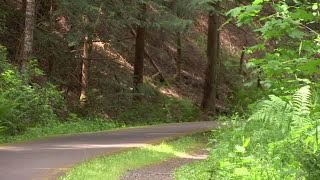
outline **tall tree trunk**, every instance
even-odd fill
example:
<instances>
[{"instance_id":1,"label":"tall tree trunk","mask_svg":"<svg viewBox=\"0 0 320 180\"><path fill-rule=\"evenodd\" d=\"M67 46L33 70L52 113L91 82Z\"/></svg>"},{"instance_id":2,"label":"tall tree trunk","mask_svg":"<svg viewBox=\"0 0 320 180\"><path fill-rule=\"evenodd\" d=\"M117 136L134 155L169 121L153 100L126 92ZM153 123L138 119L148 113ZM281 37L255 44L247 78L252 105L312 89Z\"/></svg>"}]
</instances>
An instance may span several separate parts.
<instances>
[{"instance_id":1,"label":"tall tree trunk","mask_svg":"<svg viewBox=\"0 0 320 180\"><path fill-rule=\"evenodd\" d=\"M221 60L220 56L221 49L220 44L221 46L220 41L220 34L219 29L217 33L217 38L216 38L218 42L216 42L217 44L217 51L216 49L217 55L217 61L216 80L217 78L216 83L216 98L219 99L220 97L219 90L218 92L219 88L218 87L222 84L223 78L223 68L222 70L223 66L222 59ZM218 23L217 21L218 29L220 26L219 18L217 19Z\"/></svg>"},{"instance_id":2,"label":"tall tree trunk","mask_svg":"<svg viewBox=\"0 0 320 180\"><path fill-rule=\"evenodd\" d=\"M144 68L144 64L145 46L145 29L144 25L138 25L137 28L136 43L135 52L134 71L133 81L134 85L134 90L135 92L139 92L139 89L143 83ZM145 3L141 3L141 8L140 21L143 22L145 18L147 7Z\"/></svg>"},{"instance_id":3,"label":"tall tree trunk","mask_svg":"<svg viewBox=\"0 0 320 180\"><path fill-rule=\"evenodd\" d=\"M243 47L240 58L239 73L241 76L243 73L243 69L245 54L245 47Z\"/></svg>"},{"instance_id":4,"label":"tall tree trunk","mask_svg":"<svg viewBox=\"0 0 320 180\"><path fill-rule=\"evenodd\" d=\"M262 78L262 70L260 66L258 66L258 75L257 82L257 86L259 89L263 89L263 87L261 83L262 81L261 76Z\"/></svg>"},{"instance_id":5,"label":"tall tree trunk","mask_svg":"<svg viewBox=\"0 0 320 180\"><path fill-rule=\"evenodd\" d=\"M215 105L216 105L217 83L217 66L219 62L219 46L220 42L219 37L219 33L218 29L219 27L218 18L219 18L217 13L210 12L208 22L208 39L207 50L208 66L205 74L205 78L204 89L203 98L201 106L203 112L215 114L216 112Z\"/></svg>"},{"instance_id":6,"label":"tall tree trunk","mask_svg":"<svg viewBox=\"0 0 320 180\"><path fill-rule=\"evenodd\" d=\"M181 77L181 73L182 59L182 45L181 32L178 32L177 35L177 48L176 63L176 70L175 79L178 81L180 81Z\"/></svg>"},{"instance_id":7,"label":"tall tree trunk","mask_svg":"<svg viewBox=\"0 0 320 180\"><path fill-rule=\"evenodd\" d=\"M90 47L90 43L91 43L87 36L84 40L83 50L82 63L81 80L81 85L80 102L80 107L83 108L86 104L87 100L88 82L89 62Z\"/></svg>"},{"instance_id":8,"label":"tall tree trunk","mask_svg":"<svg viewBox=\"0 0 320 180\"><path fill-rule=\"evenodd\" d=\"M181 79L182 62L182 31L178 31L176 35L177 35L176 44L177 48L176 61L176 72L175 77L176 81L180 81ZM173 8L176 14L176 16L180 18L181 17L181 13L179 11L177 7L177 1L172 1L171 7Z\"/></svg>"},{"instance_id":9,"label":"tall tree trunk","mask_svg":"<svg viewBox=\"0 0 320 180\"><path fill-rule=\"evenodd\" d=\"M21 60L20 65L20 70L24 75L26 72L26 68L28 60L30 60L31 57L33 52L32 53L33 47L33 38L35 19L35 0L27 0L26 3L25 22L24 35L24 39L23 43Z\"/></svg>"},{"instance_id":10,"label":"tall tree trunk","mask_svg":"<svg viewBox=\"0 0 320 180\"><path fill-rule=\"evenodd\" d=\"M150 62L157 72L157 76L158 74L160 78L160 82L162 82L166 80L161 70L152 58L150 54L149 54L145 43L144 54L146 57ZM131 31L131 33L135 36L133 37L137 37L137 33L135 29L133 29L130 25Z\"/></svg>"}]
</instances>

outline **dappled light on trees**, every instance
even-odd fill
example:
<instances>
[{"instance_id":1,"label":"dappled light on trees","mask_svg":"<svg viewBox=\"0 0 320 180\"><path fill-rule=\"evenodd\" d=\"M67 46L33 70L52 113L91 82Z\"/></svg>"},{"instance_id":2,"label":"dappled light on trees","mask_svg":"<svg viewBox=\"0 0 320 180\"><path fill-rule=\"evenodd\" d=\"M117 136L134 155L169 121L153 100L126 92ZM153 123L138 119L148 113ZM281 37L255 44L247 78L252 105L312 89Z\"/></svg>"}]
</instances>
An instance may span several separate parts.
<instances>
[{"instance_id":1,"label":"dappled light on trees","mask_svg":"<svg viewBox=\"0 0 320 180\"><path fill-rule=\"evenodd\" d=\"M0 142L9 142L56 134L63 134L105 130L127 126L208 120L221 120L227 126L214 132L212 156L208 162L194 167L191 175L188 167L180 171L181 178L188 177L195 179L199 176L217 179L241 179L245 177L265 179L271 178L282 179L314 179L320 176L319 163L319 115L320 39L320 3L316 0L309 1L231 0L224 1L216 0L126 0L122 1L88 0L0 0Z\"/></svg>"}]
</instances>

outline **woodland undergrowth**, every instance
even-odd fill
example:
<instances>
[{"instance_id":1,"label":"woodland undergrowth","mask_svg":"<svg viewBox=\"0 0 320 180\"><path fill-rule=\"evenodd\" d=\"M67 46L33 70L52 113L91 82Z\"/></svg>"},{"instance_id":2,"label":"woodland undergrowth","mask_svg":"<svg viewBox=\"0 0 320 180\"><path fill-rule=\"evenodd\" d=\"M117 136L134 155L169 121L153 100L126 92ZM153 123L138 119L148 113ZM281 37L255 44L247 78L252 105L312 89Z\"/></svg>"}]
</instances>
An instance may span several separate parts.
<instances>
[{"instance_id":1,"label":"woodland undergrowth","mask_svg":"<svg viewBox=\"0 0 320 180\"><path fill-rule=\"evenodd\" d=\"M210 158L206 161L181 168L176 172L176 179L316 179L320 176L319 155L319 143L318 138L319 124L319 99L318 101L319 91L311 90L310 86L304 86L291 96L289 101L283 98L271 94L268 99L259 101L256 103L252 113L246 121L244 116L235 115L230 118L222 118L219 120L227 120L222 128L213 131L211 139L212 149Z\"/></svg>"},{"instance_id":2,"label":"woodland undergrowth","mask_svg":"<svg viewBox=\"0 0 320 180\"><path fill-rule=\"evenodd\" d=\"M127 107L126 111L121 112L116 118L106 117L94 113L90 113L83 116L71 112L66 106L65 100L58 88L49 83L43 84L33 83L35 79L44 76L43 72L39 69L36 61L30 61L26 74L22 75L19 71L17 67L8 62L6 52L6 48L0 45L0 139L0 143L11 143L46 137L56 135L103 131L121 127L156 124L175 122L185 122L192 121L198 118L199 114L199 108L194 105L191 101L187 100L167 97L160 94L155 89L146 88L145 93L149 93L152 100L146 99L138 105ZM77 111L84 111L82 108Z\"/></svg>"},{"instance_id":3,"label":"woodland undergrowth","mask_svg":"<svg viewBox=\"0 0 320 180\"><path fill-rule=\"evenodd\" d=\"M320 35L319 30L320 10L319 3L311 1L269 1L255 0L249 5L237 7L229 12L230 20L235 19L238 26L249 25L259 35L260 43L246 49L247 54L260 54L255 58L251 59L247 65L247 70L253 78L245 83L246 94L236 92L238 101L247 102L251 104L242 104L242 111L235 112L232 117L219 118L224 120L224 125L219 129L213 131L211 139L211 154L208 160L180 168L176 173L176 179L266 179L319 179L320 175L319 124L320 109L319 90L319 73ZM254 92L259 92L259 97Z\"/></svg>"}]
</instances>

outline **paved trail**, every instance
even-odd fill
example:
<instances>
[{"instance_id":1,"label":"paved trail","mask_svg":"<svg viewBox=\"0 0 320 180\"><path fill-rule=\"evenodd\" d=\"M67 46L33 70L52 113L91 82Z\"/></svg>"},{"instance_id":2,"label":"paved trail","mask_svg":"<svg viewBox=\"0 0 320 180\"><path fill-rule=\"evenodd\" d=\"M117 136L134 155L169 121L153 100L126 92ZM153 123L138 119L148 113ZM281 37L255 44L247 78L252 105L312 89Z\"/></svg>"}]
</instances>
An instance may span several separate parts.
<instances>
[{"instance_id":1,"label":"paved trail","mask_svg":"<svg viewBox=\"0 0 320 180\"><path fill-rule=\"evenodd\" d=\"M138 147L168 138L182 136L187 134L206 131L216 127L216 122L194 122L190 123L170 124L137 128L122 129L117 131L88 134L76 135L52 138L45 140L41 140L32 142L6 146L0 146L0 180L7 180L54 179L63 173L64 170L76 164L95 157L99 155L111 153L122 150L127 148Z\"/></svg>"}]
</instances>

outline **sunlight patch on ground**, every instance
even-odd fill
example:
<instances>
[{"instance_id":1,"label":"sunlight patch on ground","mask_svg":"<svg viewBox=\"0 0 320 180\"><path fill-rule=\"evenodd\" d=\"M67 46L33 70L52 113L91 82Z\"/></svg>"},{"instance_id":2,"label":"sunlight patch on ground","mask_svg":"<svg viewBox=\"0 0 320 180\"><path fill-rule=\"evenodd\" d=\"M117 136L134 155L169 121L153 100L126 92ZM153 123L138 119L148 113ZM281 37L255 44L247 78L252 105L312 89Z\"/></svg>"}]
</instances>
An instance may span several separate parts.
<instances>
[{"instance_id":1,"label":"sunlight patch on ground","mask_svg":"<svg viewBox=\"0 0 320 180\"><path fill-rule=\"evenodd\" d=\"M178 99L183 98L173 89L165 87L161 87L159 90L162 94L168 96L178 98L180 98Z\"/></svg>"},{"instance_id":2,"label":"sunlight patch on ground","mask_svg":"<svg viewBox=\"0 0 320 180\"><path fill-rule=\"evenodd\" d=\"M123 144L71 144L57 145L53 145L44 147L30 148L24 148L12 146L6 146L0 147L0 151L23 151L42 150L67 150L86 149L99 149L118 148L135 148L137 147L142 148L150 146L149 144L139 143L125 143Z\"/></svg>"},{"instance_id":3,"label":"sunlight patch on ground","mask_svg":"<svg viewBox=\"0 0 320 180\"><path fill-rule=\"evenodd\" d=\"M66 145L59 145L55 148L56 147L50 148L47 149L96 149L113 148L127 148L140 147L144 147L148 146L148 144L130 143L126 143L124 144L84 144Z\"/></svg>"},{"instance_id":4,"label":"sunlight patch on ground","mask_svg":"<svg viewBox=\"0 0 320 180\"><path fill-rule=\"evenodd\" d=\"M101 53L103 55L110 59L114 62L120 65L121 68L125 68L131 70L133 70L133 66L120 54L112 47L111 43L105 42L94 42L93 45L97 51Z\"/></svg>"},{"instance_id":5,"label":"sunlight patch on ground","mask_svg":"<svg viewBox=\"0 0 320 180\"><path fill-rule=\"evenodd\" d=\"M157 145L150 145L129 151L117 154L110 156L101 157L87 162L73 169L64 177L61 179L68 180L89 179L93 180L108 179L118 179L130 170L139 168L166 160L172 158L181 157L183 158L198 159L201 157L197 157L188 153L195 148L201 148L206 144L203 141L196 137L187 137L172 142L164 143Z\"/></svg>"},{"instance_id":6,"label":"sunlight patch on ground","mask_svg":"<svg viewBox=\"0 0 320 180\"><path fill-rule=\"evenodd\" d=\"M29 151L33 149L29 148L25 148L12 146L11 146L2 146L4 147L0 147L0 151Z\"/></svg>"},{"instance_id":7,"label":"sunlight patch on ground","mask_svg":"<svg viewBox=\"0 0 320 180\"><path fill-rule=\"evenodd\" d=\"M203 78L194 74L191 74L190 72L183 70L182 69L182 73L186 75L191 77L196 80L201 81L203 80Z\"/></svg>"}]
</instances>

